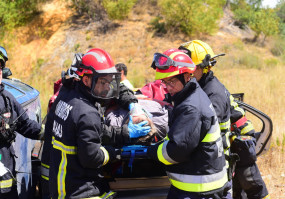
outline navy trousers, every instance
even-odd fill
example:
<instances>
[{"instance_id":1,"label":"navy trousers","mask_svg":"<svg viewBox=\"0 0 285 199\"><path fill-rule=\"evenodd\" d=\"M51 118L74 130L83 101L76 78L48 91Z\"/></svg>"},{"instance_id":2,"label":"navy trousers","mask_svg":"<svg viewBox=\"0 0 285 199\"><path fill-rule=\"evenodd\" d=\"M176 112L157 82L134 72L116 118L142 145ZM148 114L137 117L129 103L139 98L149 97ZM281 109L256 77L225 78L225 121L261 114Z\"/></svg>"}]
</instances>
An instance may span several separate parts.
<instances>
[{"instance_id":1,"label":"navy trousers","mask_svg":"<svg viewBox=\"0 0 285 199\"><path fill-rule=\"evenodd\" d=\"M256 163L254 163L254 164L250 166L240 167L236 167L235 172L235 174L233 180L233 198L236 199L242 199L247 198L242 195L243 190L246 194L248 199L261 199L268 195L268 191L264 182L262 178L259 170Z\"/></svg>"}]
</instances>

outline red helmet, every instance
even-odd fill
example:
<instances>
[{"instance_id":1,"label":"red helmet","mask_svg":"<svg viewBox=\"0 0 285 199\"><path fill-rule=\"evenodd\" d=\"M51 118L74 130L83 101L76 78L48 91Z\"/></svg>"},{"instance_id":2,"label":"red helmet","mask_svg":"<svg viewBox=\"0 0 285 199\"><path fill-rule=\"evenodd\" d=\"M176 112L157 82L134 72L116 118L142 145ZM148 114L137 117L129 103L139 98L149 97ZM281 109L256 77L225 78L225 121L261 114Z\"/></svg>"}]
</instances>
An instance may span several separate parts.
<instances>
[{"instance_id":1,"label":"red helmet","mask_svg":"<svg viewBox=\"0 0 285 199\"><path fill-rule=\"evenodd\" d=\"M172 49L169 49L162 53L165 55L170 56L172 53L177 52L184 52L180 50L175 48L170 48Z\"/></svg>"},{"instance_id":2,"label":"red helmet","mask_svg":"<svg viewBox=\"0 0 285 199\"><path fill-rule=\"evenodd\" d=\"M105 50L97 48L95 48L90 50L85 54L84 54L82 58L81 63L77 64L75 73L80 77L82 78L83 76L87 74L92 75L92 78L91 93L94 97L104 99L109 99L114 97L118 97L119 91L120 78L120 74L116 69L114 65L114 63L111 57ZM97 83L97 82L100 77L108 77L108 80L105 78L104 82L98 82L99 83L105 85L105 84L109 85L108 93L106 95L102 96L98 95L99 94L95 92L95 87Z\"/></svg>"},{"instance_id":3,"label":"red helmet","mask_svg":"<svg viewBox=\"0 0 285 199\"><path fill-rule=\"evenodd\" d=\"M95 48L90 50L85 54L84 54L81 60L81 63L84 65L79 66L77 72L76 70L76 74L82 77L85 74L93 74L93 70L90 68L87 67L91 67L95 69L96 73L112 73L117 72L115 67L114 66L114 62L111 57L105 50L97 48Z\"/></svg>"},{"instance_id":4,"label":"red helmet","mask_svg":"<svg viewBox=\"0 0 285 199\"><path fill-rule=\"evenodd\" d=\"M156 70L155 79L163 79L169 77L175 76L184 73L188 73L192 74L195 71L196 67L195 65L189 56L183 52L177 49L169 49L162 54L160 53L156 53L154 54L154 58L152 66Z\"/></svg>"}]
</instances>

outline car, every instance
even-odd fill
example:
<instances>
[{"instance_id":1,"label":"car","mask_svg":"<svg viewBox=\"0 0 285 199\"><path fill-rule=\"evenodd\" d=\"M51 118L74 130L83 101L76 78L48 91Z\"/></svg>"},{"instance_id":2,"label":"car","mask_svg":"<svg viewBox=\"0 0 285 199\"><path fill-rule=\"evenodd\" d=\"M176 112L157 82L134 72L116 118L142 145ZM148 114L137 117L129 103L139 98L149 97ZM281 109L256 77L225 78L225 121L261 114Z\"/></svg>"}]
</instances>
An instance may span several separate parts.
<instances>
[{"instance_id":1,"label":"car","mask_svg":"<svg viewBox=\"0 0 285 199\"><path fill-rule=\"evenodd\" d=\"M25 138L21 134L17 134L15 141L13 144L15 150L16 158L17 183L17 187L20 199L34 199L36 190L36 185L39 174L39 165L38 154L34 149L39 141ZM17 79L9 78L12 74L9 68L3 68L3 77L2 82L5 86L4 89L12 94L27 112L29 118L41 123L41 111L40 96L40 92L34 88L24 83Z\"/></svg>"}]
</instances>

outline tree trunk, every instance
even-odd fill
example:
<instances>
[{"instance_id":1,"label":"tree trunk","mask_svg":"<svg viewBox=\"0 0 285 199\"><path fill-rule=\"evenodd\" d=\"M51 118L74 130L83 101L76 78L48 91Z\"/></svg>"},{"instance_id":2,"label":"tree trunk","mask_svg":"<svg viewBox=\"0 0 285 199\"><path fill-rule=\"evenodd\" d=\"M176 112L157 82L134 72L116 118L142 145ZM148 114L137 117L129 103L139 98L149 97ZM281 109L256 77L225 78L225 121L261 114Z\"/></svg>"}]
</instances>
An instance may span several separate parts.
<instances>
[{"instance_id":1,"label":"tree trunk","mask_svg":"<svg viewBox=\"0 0 285 199\"><path fill-rule=\"evenodd\" d=\"M225 10L226 9L230 9L230 0L227 0L226 3L223 8Z\"/></svg>"}]
</instances>

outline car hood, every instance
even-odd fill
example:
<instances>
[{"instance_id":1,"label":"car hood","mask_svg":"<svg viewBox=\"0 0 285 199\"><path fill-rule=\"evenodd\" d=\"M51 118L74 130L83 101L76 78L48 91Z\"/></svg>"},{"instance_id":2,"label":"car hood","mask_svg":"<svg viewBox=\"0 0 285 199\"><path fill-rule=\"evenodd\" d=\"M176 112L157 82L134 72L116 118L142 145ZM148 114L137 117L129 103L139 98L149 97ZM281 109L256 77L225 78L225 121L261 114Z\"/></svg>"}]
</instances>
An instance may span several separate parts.
<instances>
[{"instance_id":1,"label":"car hood","mask_svg":"<svg viewBox=\"0 0 285 199\"><path fill-rule=\"evenodd\" d=\"M39 91L38 91L30 86L18 80L12 79L2 79L2 82L5 86L5 90L11 93L21 105L27 104L32 101L36 99L39 95Z\"/></svg>"}]
</instances>

